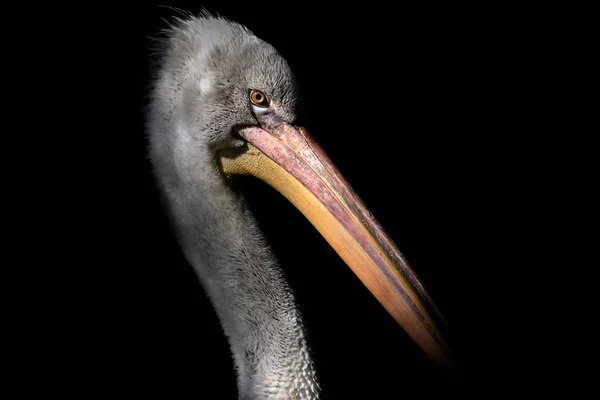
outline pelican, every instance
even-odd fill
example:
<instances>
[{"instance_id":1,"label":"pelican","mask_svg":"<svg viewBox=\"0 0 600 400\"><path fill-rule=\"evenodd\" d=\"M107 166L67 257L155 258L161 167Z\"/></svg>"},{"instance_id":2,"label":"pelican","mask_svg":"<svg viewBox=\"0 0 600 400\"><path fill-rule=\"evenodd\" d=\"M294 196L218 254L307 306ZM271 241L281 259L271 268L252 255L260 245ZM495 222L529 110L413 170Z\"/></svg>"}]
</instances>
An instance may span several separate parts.
<instances>
[{"instance_id":1,"label":"pelican","mask_svg":"<svg viewBox=\"0 0 600 400\"><path fill-rule=\"evenodd\" d=\"M156 180L179 245L214 307L229 343L237 378L239 399L318 399L321 393L300 312L296 305L294 295L243 196L230 184L236 175L252 175L272 186L288 200L308 219L391 315L430 358L442 364L450 362L449 348L440 332L435 305L402 255L326 155L304 127L295 125L299 95L295 77L286 61L273 46L257 37L245 26L222 17L204 13L179 19L167 31L160 50L160 59L150 93L146 125L150 158Z\"/></svg>"}]
</instances>

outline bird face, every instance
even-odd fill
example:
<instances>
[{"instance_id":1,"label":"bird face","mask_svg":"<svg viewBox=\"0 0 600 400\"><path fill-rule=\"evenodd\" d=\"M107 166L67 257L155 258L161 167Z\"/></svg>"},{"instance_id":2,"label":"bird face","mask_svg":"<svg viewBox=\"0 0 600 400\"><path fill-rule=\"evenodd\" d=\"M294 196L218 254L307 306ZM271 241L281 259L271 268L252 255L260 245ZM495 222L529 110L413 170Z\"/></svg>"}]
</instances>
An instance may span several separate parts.
<instances>
[{"instance_id":1,"label":"bird face","mask_svg":"<svg viewBox=\"0 0 600 400\"><path fill-rule=\"evenodd\" d=\"M208 136L209 144L216 150L229 147L237 147L244 144L237 134L238 129L249 126L271 127L274 121L292 123L296 119L297 93L295 77L287 63L272 46L256 38L236 47L216 47L208 55L206 59L207 70L200 74L197 85L199 89L190 112L194 114L191 119L201 125L194 131Z\"/></svg>"}]
</instances>

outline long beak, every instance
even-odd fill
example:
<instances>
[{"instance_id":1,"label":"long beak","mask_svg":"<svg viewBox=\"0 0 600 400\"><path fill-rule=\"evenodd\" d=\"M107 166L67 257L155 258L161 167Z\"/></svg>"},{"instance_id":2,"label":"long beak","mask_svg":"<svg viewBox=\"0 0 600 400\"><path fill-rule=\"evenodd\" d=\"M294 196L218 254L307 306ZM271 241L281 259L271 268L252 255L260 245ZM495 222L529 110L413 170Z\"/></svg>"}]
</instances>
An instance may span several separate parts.
<instances>
[{"instance_id":1,"label":"long beak","mask_svg":"<svg viewBox=\"0 0 600 400\"><path fill-rule=\"evenodd\" d=\"M249 127L239 130L239 135L249 143L241 149L228 149L219 153L221 168L225 174L240 174L256 176L272 186L293 203L316 228L372 293L402 327L431 359L442 364L450 364L450 352L433 317L439 318L437 309L403 256L315 141L311 139L304 128L296 128L284 122L268 128Z\"/></svg>"}]
</instances>

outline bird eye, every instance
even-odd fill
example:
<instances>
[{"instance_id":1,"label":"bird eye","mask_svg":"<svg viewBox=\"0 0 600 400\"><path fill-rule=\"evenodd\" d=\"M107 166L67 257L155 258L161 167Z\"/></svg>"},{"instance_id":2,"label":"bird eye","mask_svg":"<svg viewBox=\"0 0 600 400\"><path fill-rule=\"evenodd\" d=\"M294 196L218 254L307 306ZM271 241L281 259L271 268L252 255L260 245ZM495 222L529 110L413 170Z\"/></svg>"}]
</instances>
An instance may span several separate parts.
<instances>
[{"instance_id":1,"label":"bird eye","mask_svg":"<svg viewBox=\"0 0 600 400\"><path fill-rule=\"evenodd\" d=\"M251 90L250 95L250 101L256 106L263 107L267 107L269 106L269 102L265 94L260 91L256 90Z\"/></svg>"}]
</instances>

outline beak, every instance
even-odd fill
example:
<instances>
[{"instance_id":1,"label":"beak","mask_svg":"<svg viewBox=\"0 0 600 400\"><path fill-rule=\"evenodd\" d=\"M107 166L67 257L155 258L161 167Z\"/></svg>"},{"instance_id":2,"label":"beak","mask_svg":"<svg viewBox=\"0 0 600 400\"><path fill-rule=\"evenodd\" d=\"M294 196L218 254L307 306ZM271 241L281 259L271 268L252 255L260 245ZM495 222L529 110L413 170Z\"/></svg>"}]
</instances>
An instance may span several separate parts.
<instances>
[{"instance_id":1,"label":"beak","mask_svg":"<svg viewBox=\"0 0 600 400\"><path fill-rule=\"evenodd\" d=\"M310 138L306 130L281 122L264 128L252 126L240 129L237 133L248 142L245 147L220 151L218 156L223 172L228 175L234 174L253 175L275 188L301 211L391 315L431 359L441 364L450 364L450 352L436 323L440 317L437 309L403 256L315 141Z\"/></svg>"}]
</instances>

